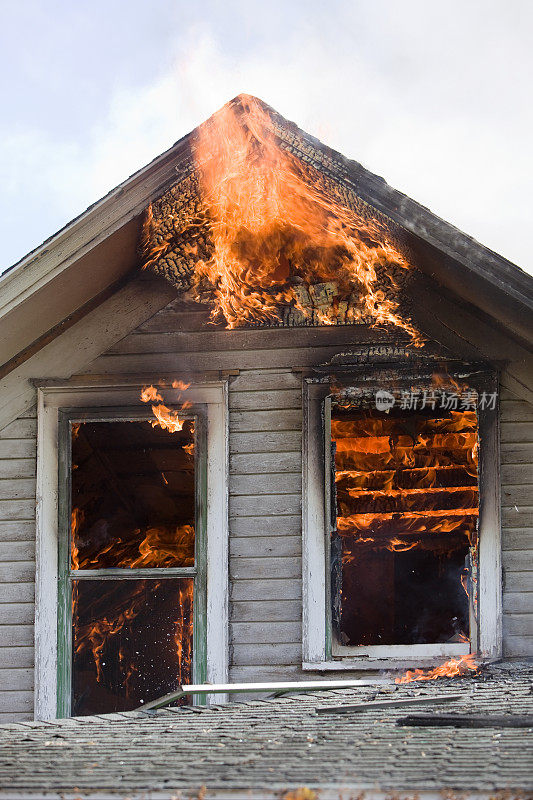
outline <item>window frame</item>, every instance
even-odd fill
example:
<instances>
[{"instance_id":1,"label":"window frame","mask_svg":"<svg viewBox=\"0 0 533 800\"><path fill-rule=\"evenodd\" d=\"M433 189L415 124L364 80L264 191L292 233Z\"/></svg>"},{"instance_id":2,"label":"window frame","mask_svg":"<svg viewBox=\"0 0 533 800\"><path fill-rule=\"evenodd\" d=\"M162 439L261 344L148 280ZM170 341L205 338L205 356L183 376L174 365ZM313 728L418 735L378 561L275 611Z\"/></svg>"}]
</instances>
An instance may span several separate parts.
<instances>
[{"instance_id":1,"label":"window frame","mask_svg":"<svg viewBox=\"0 0 533 800\"><path fill-rule=\"evenodd\" d=\"M499 658L502 651L502 589L499 457L499 419L498 402L494 411L478 410L480 450L479 459L480 498L478 531L479 535L478 618L469 647L462 644L398 645L385 645L350 647L336 647L332 639L329 498L331 474L329 448L325 447L325 429L331 423L328 399L331 395L330 380L336 376L330 373L327 377L303 377L302 528L303 660L303 670L347 670L401 668L410 666L431 667L447 658L476 650L481 659ZM366 364L364 377L355 371L352 376L343 371L340 381L356 388L383 384L383 368L376 368L376 380L372 383L373 367ZM498 385L496 373L475 370L467 382L479 391L497 392ZM428 380L413 374L409 380L421 383Z\"/></svg>"},{"instance_id":2,"label":"window frame","mask_svg":"<svg viewBox=\"0 0 533 800\"><path fill-rule=\"evenodd\" d=\"M192 683L203 683L206 679L206 495L207 438L206 433L206 406L197 404L179 415L181 419L194 419L195 463L195 563L194 567L162 568L130 568L126 567L83 570L73 570L71 566L71 528L72 450L71 427L73 423L104 422L150 422L154 418L146 407L136 410L130 408L94 409L88 408L60 409L59 414L59 429L58 566L57 699L57 717L71 717L72 683L72 586L73 580L116 580L186 578L193 578L194 584L193 605L193 642Z\"/></svg>"},{"instance_id":3,"label":"window frame","mask_svg":"<svg viewBox=\"0 0 533 800\"><path fill-rule=\"evenodd\" d=\"M65 422L85 412L84 421L96 418L149 419L149 411L139 398L142 386L148 383L158 384L158 377L144 376L142 383L137 380L111 381L106 385L97 386L81 382L39 382L37 386L38 414L37 457L35 651L35 718L47 720L56 719L59 711L65 711L65 692L70 696L70 685L66 691L62 670L67 653L58 633L59 604L65 600L59 593L60 563L60 541L65 541L65 498L71 491L62 483L66 465L60 439L65 437ZM203 506L200 515L204 526L203 542L197 546L204 551L205 608L203 625L196 626L198 665L196 677L212 683L227 683L229 661L228 564L228 379L212 380L198 376L185 394L194 407L184 412L183 416L193 416L203 410L205 437L207 441L203 489L198 476L197 484ZM166 403L178 407L182 401L179 390L165 388ZM189 567L181 570L184 575Z\"/></svg>"}]
</instances>

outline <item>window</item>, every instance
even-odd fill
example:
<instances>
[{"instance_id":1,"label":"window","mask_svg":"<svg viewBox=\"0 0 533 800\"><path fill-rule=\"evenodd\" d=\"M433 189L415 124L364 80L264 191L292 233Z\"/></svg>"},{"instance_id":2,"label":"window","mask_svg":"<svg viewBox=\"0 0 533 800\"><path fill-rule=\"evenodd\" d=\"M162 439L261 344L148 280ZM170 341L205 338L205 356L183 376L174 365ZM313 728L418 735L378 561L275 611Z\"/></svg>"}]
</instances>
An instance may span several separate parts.
<instances>
[{"instance_id":1,"label":"window","mask_svg":"<svg viewBox=\"0 0 533 800\"><path fill-rule=\"evenodd\" d=\"M59 715L96 713L135 707L187 681L228 682L228 587L227 432L228 422L227 381L204 379L190 385L186 397L190 405L179 413L187 421L176 435L149 424L153 418L140 399L141 386L128 379L97 386L82 381L38 387L37 516L35 650L35 718L52 720ZM180 390L166 387L165 402L180 409Z\"/></svg>"},{"instance_id":2,"label":"window","mask_svg":"<svg viewBox=\"0 0 533 800\"><path fill-rule=\"evenodd\" d=\"M399 402L400 391L392 405L376 403L376 393L344 375L333 391L323 382L306 381L303 521L304 541L304 665L308 668L359 668L370 665L431 664L452 656L499 651L501 586L499 570L499 520L494 485L497 479L494 441L497 437L497 417L493 403L485 410L475 404L482 390L468 389L469 405L459 400L449 403L427 383L415 392L416 402Z\"/></svg>"},{"instance_id":3,"label":"window","mask_svg":"<svg viewBox=\"0 0 533 800\"><path fill-rule=\"evenodd\" d=\"M65 413L59 437L63 439L65 476L60 476L60 486L70 494L62 501L64 534L60 539L60 611L59 622L60 676L59 713L63 716L129 710L176 689L181 683L202 682L205 678L205 558L203 510L205 506L205 438L203 421L199 415L185 416L182 430L172 433L155 426L148 420L93 418Z\"/></svg>"}]
</instances>

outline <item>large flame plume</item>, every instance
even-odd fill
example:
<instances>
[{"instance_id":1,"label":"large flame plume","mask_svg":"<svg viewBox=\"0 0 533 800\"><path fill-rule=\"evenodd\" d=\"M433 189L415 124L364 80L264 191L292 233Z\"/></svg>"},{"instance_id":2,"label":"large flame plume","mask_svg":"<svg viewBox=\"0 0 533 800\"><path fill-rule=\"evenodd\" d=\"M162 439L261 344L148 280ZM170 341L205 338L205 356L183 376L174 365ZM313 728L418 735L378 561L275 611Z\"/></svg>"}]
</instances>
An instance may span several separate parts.
<instances>
[{"instance_id":1,"label":"large flame plume","mask_svg":"<svg viewBox=\"0 0 533 800\"><path fill-rule=\"evenodd\" d=\"M208 292L213 305L213 319L223 318L229 327L268 322L277 318L280 304L293 304L306 316L310 310L300 302L301 293L317 284L334 283L336 293L332 310L320 314L320 324L332 324L339 304L350 305L355 315L376 325L393 325L405 332L418 347L423 342L414 325L399 312L399 303L384 291L384 283L397 289L394 275L409 268L409 263L394 241L385 219L368 209L358 212L349 206L341 189L321 172L284 148L276 138L269 114L256 98L241 94L236 102L225 106L199 129L194 149L201 199L198 220L189 220L189 230L208 221L211 244L210 253L198 252L191 288L197 300ZM178 230L172 229L172 212L168 210L163 220L156 220L149 208L143 234L145 267L165 255L184 221L176 217L175 223Z\"/></svg>"}]
</instances>

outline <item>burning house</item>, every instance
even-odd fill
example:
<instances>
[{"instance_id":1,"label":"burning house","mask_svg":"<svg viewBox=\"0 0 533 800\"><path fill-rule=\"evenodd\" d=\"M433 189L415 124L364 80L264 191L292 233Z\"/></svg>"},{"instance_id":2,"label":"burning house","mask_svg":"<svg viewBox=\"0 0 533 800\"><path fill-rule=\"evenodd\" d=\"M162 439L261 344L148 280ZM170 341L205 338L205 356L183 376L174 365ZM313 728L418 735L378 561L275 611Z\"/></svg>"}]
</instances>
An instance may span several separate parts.
<instances>
[{"instance_id":1,"label":"burning house","mask_svg":"<svg viewBox=\"0 0 533 800\"><path fill-rule=\"evenodd\" d=\"M341 678L391 674L403 679L473 672L479 663L533 656L532 511L533 419L532 278L289 122L254 97L241 95L0 277L0 723L131 711L185 684Z\"/></svg>"}]
</instances>

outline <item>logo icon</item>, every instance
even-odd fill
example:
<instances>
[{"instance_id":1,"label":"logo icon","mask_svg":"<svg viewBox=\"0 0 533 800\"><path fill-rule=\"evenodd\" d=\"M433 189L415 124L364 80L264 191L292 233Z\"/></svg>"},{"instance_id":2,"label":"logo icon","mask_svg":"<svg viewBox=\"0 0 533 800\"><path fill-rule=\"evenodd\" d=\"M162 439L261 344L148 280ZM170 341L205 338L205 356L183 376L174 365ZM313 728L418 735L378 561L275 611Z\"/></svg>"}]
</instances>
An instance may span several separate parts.
<instances>
[{"instance_id":1,"label":"logo icon","mask_svg":"<svg viewBox=\"0 0 533 800\"><path fill-rule=\"evenodd\" d=\"M380 390L376 392L375 403L377 410L382 411L388 413L390 409L394 405L395 401L394 397L391 393L384 390Z\"/></svg>"}]
</instances>

